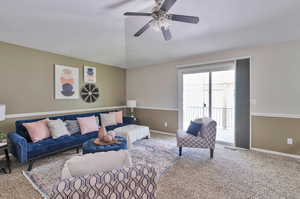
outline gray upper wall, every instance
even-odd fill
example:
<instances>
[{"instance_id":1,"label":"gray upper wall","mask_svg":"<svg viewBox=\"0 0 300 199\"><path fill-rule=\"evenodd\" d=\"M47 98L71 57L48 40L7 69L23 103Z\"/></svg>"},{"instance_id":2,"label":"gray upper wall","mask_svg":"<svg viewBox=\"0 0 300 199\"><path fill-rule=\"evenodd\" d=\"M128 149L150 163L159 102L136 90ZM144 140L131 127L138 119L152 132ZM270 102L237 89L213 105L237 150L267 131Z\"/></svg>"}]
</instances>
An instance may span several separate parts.
<instances>
[{"instance_id":1,"label":"gray upper wall","mask_svg":"<svg viewBox=\"0 0 300 199\"><path fill-rule=\"evenodd\" d=\"M13 114L39 112L57 111L66 110L93 108L124 105L126 101L126 70L120 68L86 61L69 57L41 51L0 42L0 104L7 104L7 114ZM97 81L96 85L100 88L100 97L94 104L89 104L80 99L72 100L54 100L54 64L57 64L76 67L80 68L80 87L84 85L83 78L83 64L93 66L97 68Z\"/></svg>"},{"instance_id":2,"label":"gray upper wall","mask_svg":"<svg viewBox=\"0 0 300 199\"><path fill-rule=\"evenodd\" d=\"M207 54L172 63L158 65L149 67L137 68L127 70L127 97L131 99L136 99L138 106L172 108L177 108L177 71L176 66L180 65L200 63L234 58L251 56L251 99L256 101L256 104L252 104L251 111L255 113L282 114L295 114L300 115L300 108L299 104L300 94L300 80L299 76L300 72L300 41L293 41L284 43L257 47L230 50Z\"/></svg>"}]
</instances>

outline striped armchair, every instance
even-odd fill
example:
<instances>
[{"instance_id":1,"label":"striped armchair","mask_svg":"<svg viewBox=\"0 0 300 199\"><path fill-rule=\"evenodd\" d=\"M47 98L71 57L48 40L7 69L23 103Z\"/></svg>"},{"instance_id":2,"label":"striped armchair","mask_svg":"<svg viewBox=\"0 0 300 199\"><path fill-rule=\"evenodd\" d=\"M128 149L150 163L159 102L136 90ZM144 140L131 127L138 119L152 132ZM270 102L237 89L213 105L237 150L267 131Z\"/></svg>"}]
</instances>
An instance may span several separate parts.
<instances>
[{"instance_id":1,"label":"striped armchair","mask_svg":"<svg viewBox=\"0 0 300 199\"><path fill-rule=\"evenodd\" d=\"M182 154L182 149L183 147L194 148L205 148L210 149L210 157L213 158L215 146L216 136L216 130L217 122L209 118L201 118L203 119L198 119L194 121L203 123L203 125L201 131L201 135L197 136L198 137L188 134L184 131L179 130L177 133L177 145L179 148L179 156L183 155Z\"/></svg>"},{"instance_id":2,"label":"striped armchair","mask_svg":"<svg viewBox=\"0 0 300 199\"><path fill-rule=\"evenodd\" d=\"M114 198L119 199L126 199L141 198L154 199L156 198L157 184L158 177L155 169L149 166L137 165L137 166L104 172L97 173L92 175L88 175L81 177L75 177L58 182L52 189L51 199L95 199L93 198L102 199L110 199Z\"/></svg>"}]
</instances>

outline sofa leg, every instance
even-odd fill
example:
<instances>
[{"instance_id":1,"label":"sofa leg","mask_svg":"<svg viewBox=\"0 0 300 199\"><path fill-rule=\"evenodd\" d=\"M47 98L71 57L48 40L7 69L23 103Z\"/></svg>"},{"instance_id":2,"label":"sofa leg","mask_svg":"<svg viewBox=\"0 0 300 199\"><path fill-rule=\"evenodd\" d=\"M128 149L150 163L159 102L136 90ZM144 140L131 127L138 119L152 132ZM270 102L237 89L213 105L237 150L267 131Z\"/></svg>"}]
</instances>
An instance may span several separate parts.
<instances>
[{"instance_id":1,"label":"sofa leg","mask_svg":"<svg viewBox=\"0 0 300 199\"><path fill-rule=\"evenodd\" d=\"M34 161L32 160L30 160L28 165L28 169L26 170L31 171L32 169L32 168Z\"/></svg>"},{"instance_id":2,"label":"sofa leg","mask_svg":"<svg viewBox=\"0 0 300 199\"><path fill-rule=\"evenodd\" d=\"M214 149L211 149L210 147L210 158L213 159L214 155Z\"/></svg>"},{"instance_id":3,"label":"sofa leg","mask_svg":"<svg viewBox=\"0 0 300 199\"><path fill-rule=\"evenodd\" d=\"M76 149L76 153L79 153L80 151L80 147L77 147Z\"/></svg>"},{"instance_id":4,"label":"sofa leg","mask_svg":"<svg viewBox=\"0 0 300 199\"><path fill-rule=\"evenodd\" d=\"M179 147L179 156L182 156L182 147Z\"/></svg>"}]
</instances>

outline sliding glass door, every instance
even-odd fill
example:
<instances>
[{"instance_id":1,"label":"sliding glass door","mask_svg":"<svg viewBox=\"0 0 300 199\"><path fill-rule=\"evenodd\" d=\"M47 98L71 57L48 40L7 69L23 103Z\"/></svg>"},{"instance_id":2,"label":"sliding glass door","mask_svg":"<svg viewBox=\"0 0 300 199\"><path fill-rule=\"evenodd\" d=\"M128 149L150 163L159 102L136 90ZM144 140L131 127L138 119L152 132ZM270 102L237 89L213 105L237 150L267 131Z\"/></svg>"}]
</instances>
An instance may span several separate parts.
<instances>
[{"instance_id":1,"label":"sliding glass door","mask_svg":"<svg viewBox=\"0 0 300 199\"><path fill-rule=\"evenodd\" d=\"M216 121L218 125L217 134L217 141L233 144L235 139L234 136L234 115L235 83L235 70L229 70L227 71L221 71L211 72L211 96L212 100L211 102L212 112L211 117Z\"/></svg>"},{"instance_id":2,"label":"sliding glass door","mask_svg":"<svg viewBox=\"0 0 300 199\"><path fill-rule=\"evenodd\" d=\"M195 73L193 74L185 74L183 77L183 125L184 129L187 129L191 121L197 118L205 117L209 117L209 73Z\"/></svg>"},{"instance_id":3,"label":"sliding glass door","mask_svg":"<svg viewBox=\"0 0 300 199\"><path fill-rule=\"evenodd\" d=\"M185 72L181 73L182 79L182 99L181 120L182 124L181 125L183 129L187 129L191 121L198 118L207 117L213 118L217 123L217 141L234 144L234 113L235 85L235 71L233 65L230 65L230 67L214 70L211 69L206 71L200 70L194 70L191 72Z\"/></svg>"}]
</instances>

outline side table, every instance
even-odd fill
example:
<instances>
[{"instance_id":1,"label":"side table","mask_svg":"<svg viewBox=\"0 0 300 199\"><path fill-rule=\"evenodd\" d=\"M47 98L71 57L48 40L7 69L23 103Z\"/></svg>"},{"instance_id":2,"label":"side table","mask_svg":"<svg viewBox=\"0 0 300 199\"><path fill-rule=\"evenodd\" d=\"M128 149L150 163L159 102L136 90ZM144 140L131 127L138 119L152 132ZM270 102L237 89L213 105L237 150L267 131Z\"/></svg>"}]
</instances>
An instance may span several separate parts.
<instances>
[{"instance_id":1,"label":"side table","mask_svg":"<svg viewBox=\"0 0 300 199\"><path fill-rule=\"evenodd\" d=\"M6 143L0 143L0 149L1 151L4 150L6 162L6 168L0 168L0 173L1 171L4 172L5 174L7 173L6 169L8 169L8 173L11 173L10 160L8 150L8 144Z\"/></svg>"}]
</instances>

